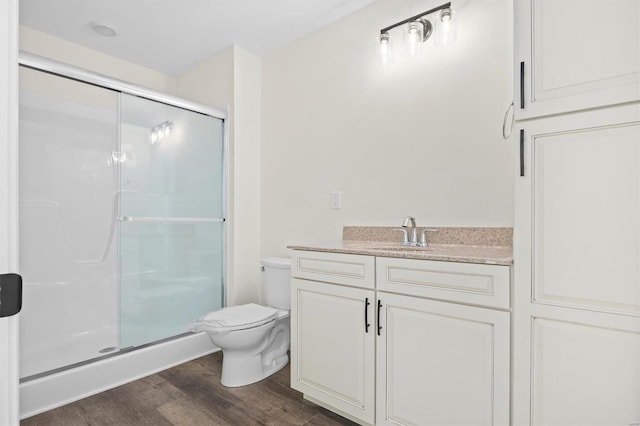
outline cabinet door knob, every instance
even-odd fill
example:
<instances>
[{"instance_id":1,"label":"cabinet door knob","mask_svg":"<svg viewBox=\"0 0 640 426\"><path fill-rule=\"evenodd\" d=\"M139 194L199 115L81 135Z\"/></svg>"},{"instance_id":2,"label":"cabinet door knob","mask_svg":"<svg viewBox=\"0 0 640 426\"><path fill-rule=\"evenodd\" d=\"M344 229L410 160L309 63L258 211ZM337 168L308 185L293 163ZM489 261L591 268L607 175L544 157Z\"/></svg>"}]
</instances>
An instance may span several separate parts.
<instances>
[{"instance_id":1,"label":"cabinet door knob","mask_svg":"<svg viewBox=\"0 0 640 426\"><path fill-rule=\"evenodd\" d=\"M368 308L370 304L368 298L365 298L365 313L364 311L365 319L365 333L368 333L368 330L370 326L368 319Z\"/></svg>"},{"instance_id":2,"label":"cabinet door knob","mask_svg":"<svg viewBox=\"0 0 640 426\"><path fill-rule=\"evenodd\" d=\"M379 299L378 301L377 310L377 335L380 336L382 327L380 324L380 319L382 303Z\"/></svg>"}]
</instances>

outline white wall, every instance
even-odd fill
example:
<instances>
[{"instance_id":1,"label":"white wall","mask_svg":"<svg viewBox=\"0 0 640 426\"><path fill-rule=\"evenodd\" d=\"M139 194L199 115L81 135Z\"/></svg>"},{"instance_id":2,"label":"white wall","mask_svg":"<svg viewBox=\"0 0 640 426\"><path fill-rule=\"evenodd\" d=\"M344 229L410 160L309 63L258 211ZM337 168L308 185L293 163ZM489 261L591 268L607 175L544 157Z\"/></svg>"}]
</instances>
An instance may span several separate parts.
<instances>
[{"instance_id":1,"label":"white wall","mask_svg":"<svg viewBox=\"0 0 640 426\"><path fill-rule=\"evenodd\" d=\"M260 228L261 194L261 83L262 73L261 68L262 58L235 46L234 115L235 120L234 129L233 177L234 183L233 248L234 262L234 276L231 289L233 296L232 302L239 303L256 302L259 298L260 288L260 244L261 232Z\"/></svg>"},{"instance_id":2,"label":"white wall","mask_svg":"<svg viewBox=\"0 0 640 426\"><path fill-rule=\"evenodd\" d=\"M234 48L230 47L213 56L190 70L182 74L177 77L177 93L182 97L190 99L199 103L220 107L231 106L233 101L234 91L233 83L234 77Z\"/></svg>"},{"instance_id":3,"label":"white wall","mask_svg":"<svg viewBox=\"0 0 640 426\"><path fill-rule=\"evenodd\" d=\"M229 114L228 125L229 184L228 217L227 229L230 241L227 266L228 301L230 305L257 301L259 297L260 281L260 178L261 62L260 58L240 48L233 46L208 59L191 70L178 77L177 84L178 95L212 106L221 106L228 105Z\"/></svg>"},{"instance_id":4,"label":"white wall","mask_svg":"<svg viewBox=\"0 0 640 426\"><path fill-rule=\"evenodd\" d=\"M377 37L381 28L436 6L442 2L419 0L379 0L362 10L279 51L263 60L262 220L262 256L288 254L285 245L296 242L340 239L343 225L399 225L406 214L415 216L419 225L456 226L513 226L512 147L501 137L502 115L512 99L512 8L510 0L462 0L454 4L458 11L458 42L451 47L438 47L429 40L421 57L395 62L391 67L383 68L376 63ZM343 191L343 209L330 210L329 195L332 190Z\"/></svg>"},{"instance_id":5,"label":"white wall","mask_svg":"<svg viewBox=\"0 0 640 426\"><path fill-rule=\"evenodd\" d=\"M20 49L25 51L108 76L169 94L175 94L176 82L174 77L121 59L116 58L54 36L20 25L19 41Z\"/></svg>"}]
</instances>

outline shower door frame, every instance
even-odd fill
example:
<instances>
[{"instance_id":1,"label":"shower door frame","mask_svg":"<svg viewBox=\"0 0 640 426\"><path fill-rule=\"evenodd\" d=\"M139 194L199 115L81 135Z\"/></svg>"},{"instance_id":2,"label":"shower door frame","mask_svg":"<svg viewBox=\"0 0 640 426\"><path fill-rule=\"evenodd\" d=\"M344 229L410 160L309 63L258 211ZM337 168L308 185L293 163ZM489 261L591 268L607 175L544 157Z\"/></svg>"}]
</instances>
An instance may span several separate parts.
<instances>
[{"instance_id":1,"label":"shower door frame","mask_svg":"<svg viewBox=\"0 0 640 426\"><path fill-rule=\"evenodd\" d=\"M13 414L8 424L17 424L18 416L24 418L120 385L218 350L212 345L207 337L199 334L182 335L121 353L117 353L86 363L81 363L79 369L72 366L68 369L18 384L18 358L12 369L16 384L10 383L14 396L15 410L18 410L18 398L21 402L18 413ZM14 134L9 144L9 155L5 157L0 145L0 170L7 164L11 178L6 186L0 178L0 201L5 198L4 190L8 187L9 210L0 206L0 236L7 222L13 238L9 245L10 259L18 270L18 216L18 119L18 65L76 81L139 97L213 117L223 120L222 172L222 217L223 226L222 281L223 285L222 304L227 306L228 286L227 278L231 259L230 251L229 184L229 172L228 115L226 110L210 107L132 84L60 62L18 50L16 42L13 65L14 76L12 88L15 96L14 114L9 113ZM0 382L0 424L4 424L2 414L4 406L2 386ZM0 326L0 361L2 361L4 339L2 326ZM14 320L16 345L8 349L15 349L15 356L18 357L17 339L18 321ZM4 248L0 237L0 267L4 267L2 257ZM93 376L92 383L83 383L84 377ZM0 49L0 59L3 53L3 45ZM0 10L0 19L2 16L4 5ZM0 85L3 76L0 71ZM4 113L0 105L0 115ZM9 0L11 4L18 0ZM1 123L5 116L0 116Z\"/></svg>"}]
</instances>

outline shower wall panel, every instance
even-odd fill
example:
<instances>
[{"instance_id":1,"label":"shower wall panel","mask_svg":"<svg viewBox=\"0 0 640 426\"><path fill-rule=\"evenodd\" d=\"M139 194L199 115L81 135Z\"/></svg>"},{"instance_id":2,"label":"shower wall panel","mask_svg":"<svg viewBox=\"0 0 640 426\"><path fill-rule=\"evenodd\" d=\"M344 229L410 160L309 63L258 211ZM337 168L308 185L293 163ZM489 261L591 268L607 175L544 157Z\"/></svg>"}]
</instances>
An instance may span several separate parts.
<instances>
[{"instance_id":1,"label":"shower wall panel","mask_svg":"<svg viewBox=\"0 0 640 426\"><path fill-rule=\"evenodd\" d=\"M24 301L20 324L20 376L24 377L104 355L104 351L115 350L118 345L117 322L117 247L115 225L117 209L117 189L118 93L86 84L28 69L20 68L20 138L19 157L20 207L19 252L20 271L24 279Z\"/></svg>"}]
</instances>

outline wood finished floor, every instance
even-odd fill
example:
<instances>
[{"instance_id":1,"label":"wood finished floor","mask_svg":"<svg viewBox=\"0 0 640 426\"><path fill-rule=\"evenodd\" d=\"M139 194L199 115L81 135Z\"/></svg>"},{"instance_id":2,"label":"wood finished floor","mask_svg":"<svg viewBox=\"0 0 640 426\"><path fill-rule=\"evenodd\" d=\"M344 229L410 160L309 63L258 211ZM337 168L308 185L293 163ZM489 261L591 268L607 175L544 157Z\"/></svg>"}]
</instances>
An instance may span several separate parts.
<instances>
[{"instance_id":1,"label":"wood finished floor","mask_svg":"<svg viewBox=\"0 0 640 426\"><path fill-rule=\"evenodd\" d=\"M292 425L319 426L354 425L356 424L303 399L302 394L290 388L289 365L261 382L241 388L225 388L220 383L222 354L218 352L76 402L21 421L22 426L41 425L53 426L100 425L195 425L270 425L279 426Z\"/></svg>"}]
</instances>

